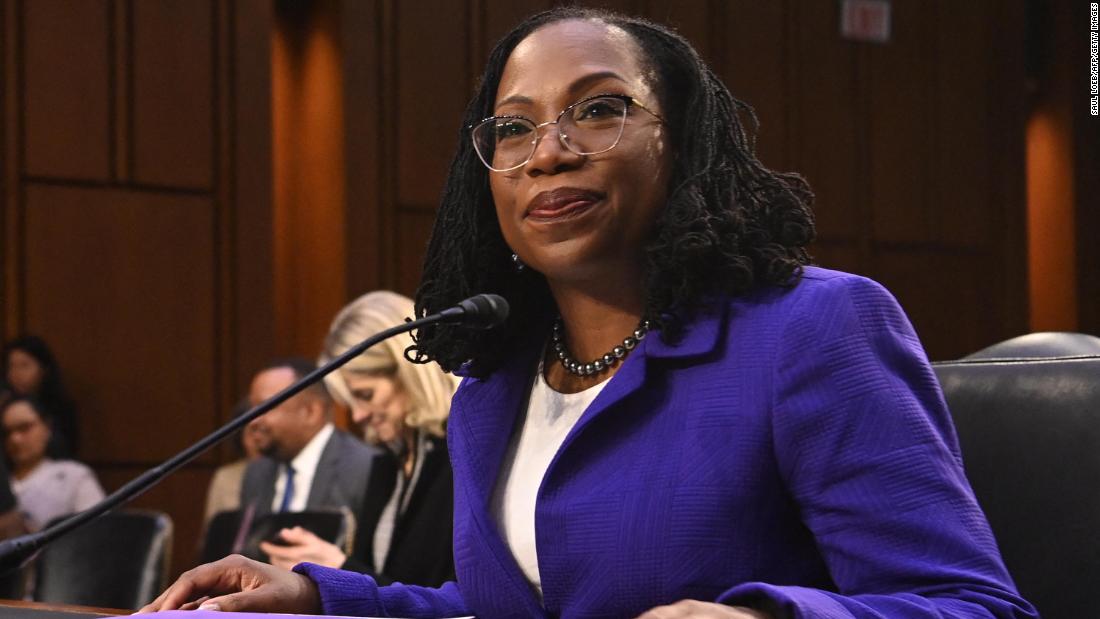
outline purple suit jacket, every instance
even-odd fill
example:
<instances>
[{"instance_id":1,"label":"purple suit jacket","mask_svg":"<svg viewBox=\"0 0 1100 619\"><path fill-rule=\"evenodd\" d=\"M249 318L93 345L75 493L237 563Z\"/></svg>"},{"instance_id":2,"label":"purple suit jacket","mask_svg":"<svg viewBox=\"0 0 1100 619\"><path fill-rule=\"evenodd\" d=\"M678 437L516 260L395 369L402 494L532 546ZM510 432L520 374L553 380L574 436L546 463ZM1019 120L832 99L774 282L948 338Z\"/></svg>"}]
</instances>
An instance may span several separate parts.
<instances>
[{"instance_id":1,"label":"purple suit jacket","mask_svg":"<svg viewBox=\"0 0 1100 619\"><path fill-rule=\"evenodd\" d=\"M809 267L796 288L770 288L725 303L694 321L679 344L668 345L652 334L629 357L571 431L540 484L536 509L536 538L544 601L540 604L502 539L488 506L510 435L523 411L539 348L483 380L467 378L453 400L449 433L455 485L454 551L457 581L436 589L399 585L379 587L368 577L302 563L296 569L317 581L326 613L422 617L474 614L480 617L632 617L650 608L688 598L758 606L789 617L1034 617L1034 608L1020 598L1000 558L993 536L964 476L958 444L940 389L912 327L892 296L870 279Z\"/></svg>"}]
</instances>

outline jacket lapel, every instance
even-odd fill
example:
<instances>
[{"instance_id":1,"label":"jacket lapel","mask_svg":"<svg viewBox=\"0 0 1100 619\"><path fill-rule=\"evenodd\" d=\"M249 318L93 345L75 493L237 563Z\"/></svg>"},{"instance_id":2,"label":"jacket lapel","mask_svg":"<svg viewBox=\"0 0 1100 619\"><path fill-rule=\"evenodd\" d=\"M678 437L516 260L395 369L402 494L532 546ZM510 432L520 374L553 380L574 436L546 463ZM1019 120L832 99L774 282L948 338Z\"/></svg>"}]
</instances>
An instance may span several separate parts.
<instances>
[{"instance_id":1,"label":"jacket lapel","mask_svg":"<svg viewBox=\"0 0 1100 619\"><path fill-rule=\"evenodd\" d=\"M477 504L487 506L498 476L502 460L521 410L529 392L537 362L538 350L498 370L485 379L468 379L452 407L450 426L461 445L464 458L453 465L467 469L469 486L477 499Z\"/></svg>"},{"instance_id":2,"label":"jacket lapel","mask_svg":"<svg viewBox=\"0 0 1100 619\"><path fill-rule=\"evenodd\" d=\"M272 505L274 498L274 489L279 473L278 469L279 465L273 458L265 457L257 462L257 466L262 467L257 479L259 483L254 495L254 507L256 515L266 514L272 511Z\"/></svg>"},{"instance_id":3,"label":"jacket lapel","mask_svg":"<svg viewBox=\"0 0 1100 619\"><path fill-rule=\"evenodd\" d=\"M504 578L492 579L499 587L491 593L502 607L527 607L527 616L540 617L545 613L505 543L491 511L490 501L501 470L502 461L521 411L530 390L541 347L534 346L531 354L524 355L484 379L467 379L452 405L448 441L451 451L455 492L464 492L475 526L483 532L483 546L489 555L480 559L484 569L496 564L504 573Z\"/></svg>"},{"instance_id":4,"label":"jacket lapel","mask_svg":"<svg viewBox=\"0 0 1100 619\"><path fill-rule=\"evenodd\" d=\"M657 332L650 333L626 359L621 367L591 404L568 434L562 446L552 461L548 470L552 468L578 434L596 418L641 389L654 363L669 360L685 360L706 356L714 351L720 341L725 314L724 305L708 313L701 313L694 322L689 324L681 340L674 344L665 343Z\"/></svg>"}]
</instances>

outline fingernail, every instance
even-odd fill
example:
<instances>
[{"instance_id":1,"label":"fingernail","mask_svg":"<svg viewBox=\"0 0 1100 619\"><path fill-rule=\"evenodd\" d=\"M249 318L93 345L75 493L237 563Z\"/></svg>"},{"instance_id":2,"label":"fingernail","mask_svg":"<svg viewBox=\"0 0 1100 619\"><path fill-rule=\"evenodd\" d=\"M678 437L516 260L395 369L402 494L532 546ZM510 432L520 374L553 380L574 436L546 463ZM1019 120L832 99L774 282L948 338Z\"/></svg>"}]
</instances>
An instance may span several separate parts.
<instances>
[{"instance_id":1,"label":"fingernail","mask_svg":"<svg viewBox=\"0 0 1100 619\"><path fill-rule=\"evenodd\" d=\"M197 610L204 611L220 611L220 605L215 602L206 602L199 606Z\"/></svg>"}]
</instances>

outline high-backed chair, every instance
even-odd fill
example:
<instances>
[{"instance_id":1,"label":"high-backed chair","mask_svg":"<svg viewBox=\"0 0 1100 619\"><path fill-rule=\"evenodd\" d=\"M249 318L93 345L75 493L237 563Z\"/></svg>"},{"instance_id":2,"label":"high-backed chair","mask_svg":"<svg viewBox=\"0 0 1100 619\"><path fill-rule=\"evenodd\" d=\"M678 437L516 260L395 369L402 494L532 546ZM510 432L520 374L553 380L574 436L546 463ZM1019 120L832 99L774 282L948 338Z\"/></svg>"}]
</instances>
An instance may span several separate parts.
<instances>
[{"instance_id":1,"label":"high-backed chair","mask_svg":"<svg viewBox=\"0 0 1100 619\"><path fill-rule=\"evenodd\" d=\"M1082 333L1064 332L1038 332L1020 336L992 345L967 356L966 359L992 359L1081 356L1100 355L1100 337Z\"/></svg>"},{"instance_id":2,"label":"high-backed chair","mask_svg":"<svg viewBox=\"0 0 1100 619\"><path fill-rule=\"evenodd\" d=\"M934 364L957 429L967 475L991 525L1008 568L1022 595L1036 605L1042 615L1052 619L1097 616L1096 587L1100 580L1100 355L1087 355L1026 358L1019 350L994 354L1008 358L972 358Z\"/></svg>"},{"instance_id":3,"label":"high-backed chair","mask_svg":"<svg viewBox=\"0 0 1100 619\"><path fill-rule=\"evenodd\" d=\"M200 559L203 563L217 560L229 554L237 553L261 561L267 561L268 557L259 548L260 541L273 540L282 528L300 526L312 532L320 538L340 547L349 555L354 544L355 518L349 509L297 511L296 512L268 513L252 519L243 514L241 510L220 512L213 517L207 528Z\"/></svg>"},{"instance_id":4,"label":"high-backed chair","mask_svg":"<svg viewBox=\"0 0 1100 619\"><path fill-rule=\"evenodd\" d=\"M34 598L39 601L121 609L136 609L153 600L166 585L172 537L172 521L166 513L144 510L126 510L105 514L47 545L36 559Z\"/></svg>"}]
</instances>

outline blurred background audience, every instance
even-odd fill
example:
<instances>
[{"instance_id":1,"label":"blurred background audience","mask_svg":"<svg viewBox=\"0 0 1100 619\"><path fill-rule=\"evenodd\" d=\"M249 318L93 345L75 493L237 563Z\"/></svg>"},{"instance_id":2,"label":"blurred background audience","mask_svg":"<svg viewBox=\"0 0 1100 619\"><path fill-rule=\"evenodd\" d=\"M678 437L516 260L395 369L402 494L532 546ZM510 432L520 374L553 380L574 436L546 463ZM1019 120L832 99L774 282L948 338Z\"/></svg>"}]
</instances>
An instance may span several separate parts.
<instances>
[{"instance_id":1,"label":"blurred background audience","mask_svg":"<svg viewBox=\"0 0 1100 619\"><path fill-rule=\"evenodd\" d=\"M3 350L3 382L0 393L7 393L8 397L33 396L44 413L52 419L52 430L47 452L51 458L66 458L74 456L79 442L79 436L75 407L64 386L60 368L50 348L42 338L32 335L24 335L6 343Z\"/></svg>"},{"instance_id":2,"label":"blurred background audience","mask_svg":"<svg viewBox=\"0 0 1100 619\"><path fill-rule=\"evenodd\" d=\"M354 514L361 510L371 463L377 451L334 425L332 402L323 383L318 382L250 423L250 431L255 433L263 456L247 464L241 489L240 504L258 516L273 512L298 512L309 509L348 507ZM313 370L315 365L302 358L290 358L273 362L255 375L249 394L249 405L256 406L276 395Z\"/></svg>"},{"instance_id":3,"label":"blurred background audience","mask_svg":"<svg viewBox=\"0 0 1100 619\"><path fill-rule=\"evenodd\" d=\"M11 467L13 489L28 530L39 530L55 519L87 509L104 497L104 492L92 470L87 466L73 460L51 458L47 448L53 433L51 416L34 396L16 396L5 403L0 411L0 424L3 430L5 455Z\"/></svg>"},{"instance_id":4,"label":"blurred background audience","mask_svg":"<svg viewBox=\"0 0 1100 619\"><path fill-rule=\"evenodd\" d=\"M452 474L444 435L450 401L458 382L453 376L443 373L436 364L413 364L403 354L413 342L408 333L385 340L348 363L341 370L326 377L326 384L335 397L349 408L353 425L369 443L385 448L373 461L363 509L358 512L358 528L352 555L300 527L281 531L281 544L267 543L260 545L274 564L289 569L302 560L372 574L379 583L399 582L433 587L455 578L451 546L453 501ZM340 311L332 323L318 365L331 361L361 341L414 315L413 301L389 291L377 291L362 296Z\"/></svg>"},{"instance_id":5,"label":"blurred background audience","mask_svg":"<svg viewBox=\"0 0 1100 619\"><path fill-rule=\"evenodd\" d=\"M252 461L262 456L265 438L256 425L249 424L234 436L232 443L237 460L216 468L208 488L204 516L204 523L208 523L215 514L224 511L231 511L239 509L242 482L247 465ZM233 412L234 419L241 416L251 408L246 398L236 405Z\"/></svg>"}]
</instances>

